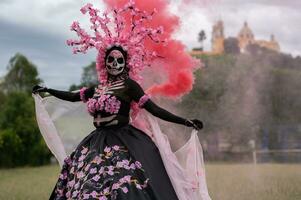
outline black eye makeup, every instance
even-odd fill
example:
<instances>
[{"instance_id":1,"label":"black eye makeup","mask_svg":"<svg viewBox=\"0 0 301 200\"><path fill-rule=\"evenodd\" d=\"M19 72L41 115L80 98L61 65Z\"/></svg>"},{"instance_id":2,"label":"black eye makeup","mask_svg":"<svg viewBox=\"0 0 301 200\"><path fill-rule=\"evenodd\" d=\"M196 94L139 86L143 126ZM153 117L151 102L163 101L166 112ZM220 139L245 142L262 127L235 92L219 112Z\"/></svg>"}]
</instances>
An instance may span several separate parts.
<instances>
[{"instance_id":1,"label":"black eye makeup","mask_svg":"<svg viewBox=\"0 0 301 200\"><path fill-rule=\"evenodd\" d=\"M123 64L124 63L124 59L121 57L122 58L118 58L117 61L119 64Z\"/></svg>"},{"instance_id":2,"label":"black eye makeup","mask_svg":"<svg viewBox=\"0 0 301 200\"><path fill-rule=\"evenodd\" d=\"M114 61L114 57L110 56L108 56L107 61L110 63Z\"/></svg>"}]
</instances>

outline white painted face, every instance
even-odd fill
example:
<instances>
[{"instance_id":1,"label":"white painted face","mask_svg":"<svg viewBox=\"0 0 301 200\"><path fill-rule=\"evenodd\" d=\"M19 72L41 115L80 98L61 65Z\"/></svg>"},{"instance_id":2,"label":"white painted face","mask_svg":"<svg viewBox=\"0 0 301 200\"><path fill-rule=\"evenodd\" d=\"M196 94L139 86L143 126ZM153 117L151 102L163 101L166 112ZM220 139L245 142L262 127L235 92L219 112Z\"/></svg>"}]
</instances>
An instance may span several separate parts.
<instances>
[{"instance_id":1,"label":"white painted face","mask_svg":"<svg viewBox=\"0 0 301 200\"><path fill-rule=\"evenodd\" d=\"M106 63L106 68L108 73L115 76L121 74L123 71L125 67L125 59L122 53L118 50L114 50L110 52L111 53L107 56Z\"/></svg>"}]
</instances>

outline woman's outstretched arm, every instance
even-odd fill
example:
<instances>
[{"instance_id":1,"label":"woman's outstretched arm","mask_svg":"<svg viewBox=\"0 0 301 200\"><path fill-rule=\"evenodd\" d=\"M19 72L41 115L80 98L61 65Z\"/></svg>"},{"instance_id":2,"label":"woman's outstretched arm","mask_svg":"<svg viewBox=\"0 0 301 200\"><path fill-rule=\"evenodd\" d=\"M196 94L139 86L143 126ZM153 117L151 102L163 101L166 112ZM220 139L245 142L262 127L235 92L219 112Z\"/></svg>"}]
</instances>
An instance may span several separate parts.
<instances>
[{"instance_id":1,"label":"woman's outstretched arm","mask_svg":"<svg viewBox=\"0 0 301 200\"><path fill-rule=\"evenodd\" d=\"M85 89L83 88L81 92L74 92L62 91L44 87L38 86L34 86L32 92L34 93L43 92L47 92L52 95L60 99L73 102L80 101L82 100L85 101L93 96L94 92L94 87L89 87L91 88Z\"/></svg>"},{"instance_id":2,"label":"woman's outstretched arm","mask_svg":"<svg viewBox=\"0 0 301 200\"><path fill-rule=\"evenodd\" d=\"M188 120L173 114L170 112L160 107L151 100L146 97L144 92L142 88L141 88L139 84L132 80L129 80L129 91L130 95L135 102L136 102L142 107L155 116L166 121L184 125L198 129L204 128L203 127L203 123L200 121L196 119L192 120ZM141 104L141 100L143 101ZM144 99L144 100L141 99L145 98Z\"/></svg>"}]
</instances>

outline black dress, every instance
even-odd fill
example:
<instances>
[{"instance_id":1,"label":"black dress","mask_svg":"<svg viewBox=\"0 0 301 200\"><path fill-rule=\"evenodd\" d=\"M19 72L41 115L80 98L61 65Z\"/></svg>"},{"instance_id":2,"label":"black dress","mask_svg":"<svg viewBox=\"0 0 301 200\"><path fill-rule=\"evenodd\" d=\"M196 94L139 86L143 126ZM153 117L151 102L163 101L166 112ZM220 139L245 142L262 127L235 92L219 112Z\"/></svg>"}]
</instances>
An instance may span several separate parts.
<instances>
[{"instance_id":1,"label":"black dress","mask_svg":"<svg viewBox=\"0 0 301 200\"><path fill-rule=\"evenodd\" d=\"M112 84L112 86L101 91L93 87L89 88L81 93L76 93L66 92L50 89L46 90L51 94L61 99L70 101L91 100L98 100L104 94L108 94L119 102L118 112L113 114L104 109L97 110L93 113L94 119L95 130L85 137L75 149L64 161L58 180L52 193L50 199L76 199L123 200L176 200L178 199L164 166L158 149L150 137L140 130L129 124L129 119L130 105L132 101L139 102L144 95L144 93L140 86L134 81L129 78ZM148 98L141 106L154 115L171 122L185 124L185 119L178 117L159 107Z\"/></svg>"}]
</instances>

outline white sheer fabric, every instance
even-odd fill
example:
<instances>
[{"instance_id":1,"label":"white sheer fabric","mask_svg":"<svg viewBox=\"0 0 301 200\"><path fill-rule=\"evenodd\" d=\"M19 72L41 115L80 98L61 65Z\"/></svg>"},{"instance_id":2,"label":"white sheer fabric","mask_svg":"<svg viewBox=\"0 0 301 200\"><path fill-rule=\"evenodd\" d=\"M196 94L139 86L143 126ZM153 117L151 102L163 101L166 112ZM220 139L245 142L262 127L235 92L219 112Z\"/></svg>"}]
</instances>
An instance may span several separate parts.
<instances>
[{"instance_id":1,"label":"white sheer fabric","mask_svg":"<svg viewBox=\"0 0 301 200\"><path fill-rule=\"evenodd\" d=\"M175 152L172 151L170 142L165 134L163 134L158 123L155 118L145 112L141 112L138 117L140 120L133 123L136 127L141 129L153 138L153 140L159 150L166 169L175 190L179 199L180 200L211 200L208 191L206 182L202 148L196 130L192 131L191 136L188 142L178 150ZM33 95L35 100L36 114L38 125L47 145L56 158L61 167L66 156L72 152L78 143L94 129L91 116L87 113L85 104L78 102L69 102L61 100L51 96L51 97L42 98L38 95ZM144 120L149 123L141 123Z\"/></svg>"}]
</instances>

